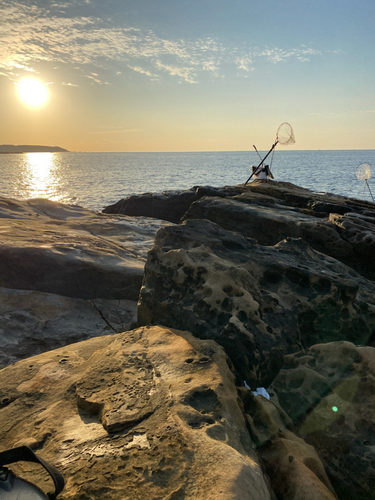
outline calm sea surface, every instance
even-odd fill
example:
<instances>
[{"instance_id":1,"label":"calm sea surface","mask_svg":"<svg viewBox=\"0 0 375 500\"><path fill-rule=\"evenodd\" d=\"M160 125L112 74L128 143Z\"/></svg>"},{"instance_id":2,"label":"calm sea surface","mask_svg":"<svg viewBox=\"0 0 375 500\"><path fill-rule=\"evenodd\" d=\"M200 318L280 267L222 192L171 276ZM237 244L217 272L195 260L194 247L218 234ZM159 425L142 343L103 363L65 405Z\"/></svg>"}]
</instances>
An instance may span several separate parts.
<instances>
[{"instance_id":1,"label":"calm sea surface","mask_svg":"<svg viewBox=\"0 0 375 500\"><path fill-rule=\"evenodd\" d=\"M213 186L234 185L244 183L251 173L251 164L258 165L260 161L256 151L243 152L152 153L46 153L4 154L0 155L1 188L0 196L21 200L35 198L46 198L64 203L75 204L97 211L129 195L147 192L160 192L164 190L187 189L197 185L209 185ZM271 166L275 180L290 182L317 192L328 192L372 201L370 190L375 197L375 182L370 177L367 187L365 180L358 180L355 175L356 168L363 163L375 166L375 150L298 151L276 150Z\"/></svg>"}]
</instances>

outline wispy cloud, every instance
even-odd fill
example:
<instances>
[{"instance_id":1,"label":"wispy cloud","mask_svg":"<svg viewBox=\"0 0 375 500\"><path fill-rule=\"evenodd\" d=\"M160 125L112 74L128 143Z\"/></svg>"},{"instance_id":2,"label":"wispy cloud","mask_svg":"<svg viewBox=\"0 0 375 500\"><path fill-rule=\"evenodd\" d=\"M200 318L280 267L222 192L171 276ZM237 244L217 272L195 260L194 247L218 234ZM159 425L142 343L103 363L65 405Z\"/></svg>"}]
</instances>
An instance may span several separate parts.
<instances>
[{"instance_id":1,"label":"wispy cloud","mask_svg":"<svg viewBox=\"0 0 375 500\"><path fill-rule=\"evenodd\" d=\"M255 69L257 60L264 58L274 64L284 62L293 58L304 63L320 52L304 46L287 51L278 48L256 49L246 51L227 47L213 38L190 40L178 39L174 40L159 36L152 30L145 31L135 27L119 27L110 21L92 17L77 17L69 18L64 11L69 6L62 3L49 4L49 9L12 2L2 2L2 16L0 26L2 33L0 41L0 73L14 78L18 71L35 71L40 63L66 64L86 77L94 84L110 84L107 80L124 73L127 67L156 81L168 75L182 82L197 83L201 72L207 72L219 77L223 64L232 64L239 70L247 74Z\"/></svg>"},{"instance_id":2,"label":"wispy cloud","mask_svg":"<svg viewBox=\"0 0 375 500\"><path fill-rule=\"evenodd\" d=\"M259 57L264 57L274 64L287 61L289 59L294 58L302 62L308 62L312 56L320 55L321 52L305 46L295 49L285 50L278 48L266 49L256 54L258 58Z\"/></svg>"},{"instance_id":3,"label":"wispy cloud","mask_svg":"<svg viewBox=\"0 0 375 500\"><path fill-rule=\"evenodd\" d=\"M135 66L133 67L130 65L127 66L134 71L145 75L154 79L158 79L158 77L157 75L150 72L151 71L146 70L139 66Z\"/></svg>"},{"instance_id":4,"label":"wispy cloud","mask_svg":"<svg viewBox=\"0 0 375 500\"><path fill-rule=\"evenodd\" d=\"M254 66L254 61L253 56L247 55L243 55L245 56L239 56L235 58L235 62L236 62L238 68L247 72L254 71L255 67Z\"/></svg>"}]
</instances>

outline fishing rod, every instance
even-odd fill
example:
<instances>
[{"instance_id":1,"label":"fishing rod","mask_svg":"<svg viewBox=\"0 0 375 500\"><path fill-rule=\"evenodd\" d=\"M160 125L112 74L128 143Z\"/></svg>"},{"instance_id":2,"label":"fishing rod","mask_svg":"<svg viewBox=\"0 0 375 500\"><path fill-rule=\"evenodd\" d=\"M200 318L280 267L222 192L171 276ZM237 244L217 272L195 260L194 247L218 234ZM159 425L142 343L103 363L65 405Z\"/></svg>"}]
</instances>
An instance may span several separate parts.
<instances>
[{"instance_id":1,"label":"fishing rod","mask_svg":"<svg viewBox=\"0 0 375 500\"><path fill-rule=\"evenodd\" d=\"M262 159L255 145L253 145L253 147L257 153L260 159L262 160Z\"/></svg>"}]
</instances>

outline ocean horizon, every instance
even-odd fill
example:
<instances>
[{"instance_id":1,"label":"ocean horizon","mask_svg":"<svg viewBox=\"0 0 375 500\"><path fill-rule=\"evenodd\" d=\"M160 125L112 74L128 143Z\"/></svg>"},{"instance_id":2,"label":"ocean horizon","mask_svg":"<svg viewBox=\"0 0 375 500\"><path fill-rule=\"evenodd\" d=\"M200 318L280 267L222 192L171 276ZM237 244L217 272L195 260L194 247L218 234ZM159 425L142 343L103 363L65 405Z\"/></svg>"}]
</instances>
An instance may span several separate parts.
<instances>
[{"instance_id":1,"label":"ocean horizon","mask_svg":"<svg viewBox=\"0 0 375 500\"><path fill-rule=\"evenodd\" d=\"M63 203L79 205L92 210L99 211L125 197L136 194L188 189L198 185L210 185L216 187L243 184L251 174L251 165L258 165L268 151L232 151L159 152L67 152L8 153L0 155L1 189L1 196L21 200L37 198L45 198ZM372 176L367 181L357 179L355 172L360 165L365 163L371 166L375 164L375 149L356 150L293 150L279 149L269 155L265 163L269 165L276 181L289 182L316 192L327 192L344 196L372 201Z\"/></svg>"}]
</instances>

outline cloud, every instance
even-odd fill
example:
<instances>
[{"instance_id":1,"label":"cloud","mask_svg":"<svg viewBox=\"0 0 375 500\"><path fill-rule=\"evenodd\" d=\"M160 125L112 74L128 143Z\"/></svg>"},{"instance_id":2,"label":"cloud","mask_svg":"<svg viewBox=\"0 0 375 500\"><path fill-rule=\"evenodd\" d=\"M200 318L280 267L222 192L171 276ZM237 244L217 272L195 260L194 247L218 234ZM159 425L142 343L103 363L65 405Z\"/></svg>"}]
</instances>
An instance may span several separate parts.
<instances>
[{"instance_id":1,"label":"cloud","mask_svg":"<svg viewBox=\"0 0 375 500\"><path fill-rule=\"evenodd\" d=\"M248 55L244 55L246 56L240 56L235 58L236 66L237 64L238 69L241 69L247 72L254 71L253 59L254 58Z\"/></svg>"},{"instance_id":2,"label":"cloud","mask_svg":"<svg viewBox=\"0 0 375 500\"><path fill-rule=\"evenodd\" d=\"M157 61L157 67L169 73L170 75L179 77L187 82L192 83L197 83L196 78L196 72L195 68L183 67L164 64L163 64L159 61Z\"/></svg>"},{"instance_id":3,"label":"cloud","mask_svg":"<svg viewBox=\"0 0 375 500\"><path fill-rule=\"evenodd\" d=\"M295 58L300 61L305 62L309 61L311 56L320 55L321 53L320 51L309 48L303 46L297 49L285 50L278 48L266 49L256 54L257 57L264 57L271 62L275 64L277 63L284 62L291 58Z\"/></svg>"},{"instance_id":4,"label":"cloud","mask_svg":"<svg viewBox=\"0 0 375 500\"><path fill-rule=\"evenodd\" d=\"M150 71L146 70L145 70L141 67L137 66L133 67L129 65L127 66L134 71L139 73L144 74L147 76L152 77L155 79L158 79L158 77L156 74L152 74ZM118 72L118 74L121 74L121 72Z\"/></svg>"},{"instance_id":5,"label":"cloud","mask_svg":"<svg viewBox=\"0 0 375 500\"><path fill-rule=\"evenodd\" d=\"M52 3L46 8L14 2L2 2L2 16L0 23L2 34L0 41L0 72L14 79L16 71L37 71L41 64L49 63L69 65L71 69L90 79L93 84L110 84L107 80L120 76L130 69L154 80L170 76L181 82L194 83L198 82L201 73L207 72L215 76L221 76L223 64L231 64L246 73L254 71L257 62L261 57L274 64L286 61L293 57L299 61L306 62L311 57L320 54L316 50L303 46L297 49L285 50L277 48L269 48L262 50L240 50L225 46L217 40L210 37L193 40L171 39L159 36L153 30L142 30L136 27L119 26L109 19L101 19L93 17L68 17L65 10L73 4Z\"/></svg>"}]
</instances>

